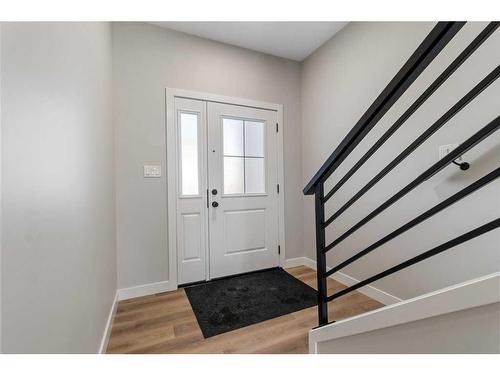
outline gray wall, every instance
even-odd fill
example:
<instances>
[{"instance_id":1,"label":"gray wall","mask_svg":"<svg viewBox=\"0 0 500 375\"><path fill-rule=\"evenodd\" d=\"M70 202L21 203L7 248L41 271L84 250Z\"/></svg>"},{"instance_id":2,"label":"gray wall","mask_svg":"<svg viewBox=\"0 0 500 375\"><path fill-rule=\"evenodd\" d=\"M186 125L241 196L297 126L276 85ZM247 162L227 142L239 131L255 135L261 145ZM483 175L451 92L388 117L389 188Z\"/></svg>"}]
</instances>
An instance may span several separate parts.
<instances>
[{"instance_id":1,"label":"gray wall","mask_svg":"<svg viewBox=\"0 0 500 375\"><path fill-rule=\"evenodd\" d=\"M166 192L165 101L164 88L169 87L186 89L284 104L284 138L286 241L286 257L291 258L302 255L302 196L300 108L300 67L298 63L203 39L141 23L113 23L114 117L116 132L118 282L120 288L168 280L168 265ZM162 166L162 179L143 179L142 174L143 164L157 164Z\"/></svg>"},{"instance_id":2,"label":"gray wall","mask_svg":"<svg viewBox=\"0 0 500 375\"><path fill-rule=\"evenodd\" d=\"M432 23L350 23L304 62L302 73L302 124L303 186L308 181L432 28ZM331 265L336 264L379 239L393 229L431 207L500 165L500 134L496 134L465 155L465 160L471 163L471 169L464 173L454 166L447 167L362 228L332 251L327 261ZM360 188L478 82L500 63L500 32L497 31L406 123L356 174L327 204L327 216L342 205ZM373 188L329 227L327 234L327 242L341 234L438 160L438 145L462 142L499 114L500 82L491 86L472 103ZM500 212L500 180L490 185L378 249L373 253L343 271L356 279L363 279L499 216ZM376 287L404 299L500 270L500 231L497 230L406 270L375 283ZM331 187L415 99L484 27L485 23L472 23L466 25L393 108L382 119L372 132L327 183ZM315 258L313 197L304 198L304 246L307 256Z\"/></svg>"},{"instance_id":3,"label":"gray wall","mask_svg":"<svg viewBox=\"0 0 500 375\"><path fill-rule=\"evenodd\" d=\"M318 353L329 354L473 354L500 353L500 304L497 303L424 319L413 322L337 339L318 343Z\"/></svg>"},{"instance_id":4,"label":"gray wall","mask_svg":"<svg viewBox=\"0 0 500 375\"><path fill-rule=\"evenodd\" d=\"M2 194L2 303L3 351L8 352L97 352L116 289L116 260L114 210L113 130L111 112L111 27L107 23L6 23L2 25L1 58Z\"/></svg>"},{"instance_id":5,"label":"gray wall","mask_svg":"<svg viewBox=\"0 0 500 375\"><path fill-rule=\"evenodd\" d=\"M1 70L2 60L1 58L2 54L2 47L1 49L2 41L2 25L0 22L0 211L2 206L2 176L1 172L2 154L2 115L2 99L1 101L2 93L2 68ZM1 212L0 213L0 353L3 353L2 338L3 336L2 325L2 266L2 217Z\"/></svg>"}]
</instances>

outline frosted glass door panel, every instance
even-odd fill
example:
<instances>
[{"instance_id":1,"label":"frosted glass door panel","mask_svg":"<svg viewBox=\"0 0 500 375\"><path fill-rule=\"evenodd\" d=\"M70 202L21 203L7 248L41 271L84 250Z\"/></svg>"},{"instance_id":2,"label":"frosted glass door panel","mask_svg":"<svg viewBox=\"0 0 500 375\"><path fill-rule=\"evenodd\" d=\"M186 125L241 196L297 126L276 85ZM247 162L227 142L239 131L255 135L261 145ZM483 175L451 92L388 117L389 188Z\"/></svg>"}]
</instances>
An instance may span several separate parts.
<instances>
[{"instance_id":1,"label":"frosted glass door panel","mask_svg":"<svg viewBox=\"0 0 500 375\"><path fill-rule=\"evenodd\" d=\"M244 157L228 157L224 156L224 194L244 194Z\"/></svg>"},{"instance_id":2,"label":"frosted glass door panel","mask_svg":"<svg viewBox=\"0 0 500 375\"><path fill-rule=\"evenodd\" d=\"M224 194L234 195L266 193L265 182L265 123L257 121L228 118L222 118L222 124L223 142Z\"/></svg>"},{"instance_id":3,"label":"frosted glass door panel","mask_svg":"<svg viewBox=\"0 0 500 375\"><path fill-rule=\"evenodd\" d=\"M199 168L198 164L199 160L198 129L199 117L197 114L180 112L180 137L181 159L181 166L182 186L181 191L183 196L195 195L199 195Z\"/></svg>"},{"instance_id":4,"label":"frosted glass door panel","mask_svg":"<svg viewBox=\"0 0 500 375\"><path fill-rule=\"evenodd\" d=\"M244 122L241 120L237 120L228 118L224 118L223 123L224 145L223 144L224 152L224 156L244 156L243 130L243 126Z\"/></svg>"},{"instance_id":5,"label":"frosted glass door panel","mask_svg":"<svg viewBox=\"0 0 500 375\"><path fill-rule=\"evenodd\" d=\"M264 157L264 124L261 122L245 121L245 156L250 157Z\"/></svg>"},{"instance_id":6,"label":"frosted glass door panel","mask_svg":"<svg viewBox=\"0 0 500 375\"><path fill-rule=\"evenodd\" d=\"M249 194L261 193L265 193L265 171L264 158L245 158L245 192Z\"/></svg>"}]
</instances>

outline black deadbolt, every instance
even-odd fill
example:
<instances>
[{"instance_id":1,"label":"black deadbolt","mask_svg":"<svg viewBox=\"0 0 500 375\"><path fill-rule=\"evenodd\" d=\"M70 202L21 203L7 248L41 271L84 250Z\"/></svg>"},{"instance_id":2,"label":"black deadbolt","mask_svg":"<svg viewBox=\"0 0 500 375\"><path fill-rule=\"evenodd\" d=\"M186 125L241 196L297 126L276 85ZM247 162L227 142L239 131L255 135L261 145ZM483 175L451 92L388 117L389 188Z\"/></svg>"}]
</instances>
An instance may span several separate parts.
<instances>
[{"instance_id":1,"label":"black deadbolt","mask_svg":"<svg viewBox=\"0 0 500 375\"><path fill-rule=\"evenodd\" d=\"M212 189L212 191L211 191L213 195L217 195L217 190L216 189Z\"/></svg>"},{"instance_id":2,"label":"black deadbolt","mask_svg":"<svg viewBox=\"0 0 500 375\"><path fill-rule=\"evenodd\" d=\"M217 208L219 204L217 203L219 202L214 201L212 203L212 207L216 208L216 206Z\"/></svg>"}]
</instances>

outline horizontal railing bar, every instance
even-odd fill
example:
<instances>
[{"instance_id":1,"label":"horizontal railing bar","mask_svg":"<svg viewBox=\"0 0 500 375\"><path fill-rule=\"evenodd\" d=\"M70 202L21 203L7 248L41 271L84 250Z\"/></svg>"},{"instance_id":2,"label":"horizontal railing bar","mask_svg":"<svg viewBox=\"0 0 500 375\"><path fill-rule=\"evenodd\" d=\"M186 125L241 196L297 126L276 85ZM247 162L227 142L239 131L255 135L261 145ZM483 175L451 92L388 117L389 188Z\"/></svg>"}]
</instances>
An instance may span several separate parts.
<instances>
[{"instance_id":1,"label":"horizontal railing bar","mask_svg":"<svg viewBox=\"0 0 500 375\"><path fill-rule=\"evenodd\" d=\"M406 121L460 66L490 37L500 24L500 22L490 22L485 28L462 52L415 101L397 120L372 146L324 197L323 202L326 203L352 176Z\"/></svg>"},{"instance_id":2,"label":"horizontal railing bar","mask_svg":"<svg viewBox=\"0 0 500 375\"><path fill-rule=\"evenodd\" d=\"M500 65L499 65L479 83L463 97L432 125L404 150L383 169L375 176L348 201L325 221L324 226L325 227L329 225L380 180L401 162L426 140L431 136L450 120L476 97L496 80L500 75Z\"/></svg>"},{"instance_id":3,"label":"horizontal railing bar","mask_svg":"<svg viewBox=\"0 0 500 375\"><path fill-rule=\"evenodd\" d=\"M423 253L397 265L375 275L365 280L344 289L328 297L327 300L331 301L344 295L392 274L401 270L445 251L451 248L461 244L497 228L500 227L500 217L492 221L451 240Z\"/></svg>"},{"instance_id":4,"label":"horizontal railing bar","mask_svg":"<svg viewBox=\"0 0 500 375\"><path fill-rule=\"evenodd\" d=\"M365 249L357 253L343 262L329 270L325 275L327 277L349 265L353 262L368 254L389 241L398 236L448 207L464 198L500 177L500 167L499 167L478 180L469 185L437 205L426 211L371 245Z\"/></svg>"},{"instance_id":5,"label":"horizontal railing bar","mask_svg":"<svg viewBox=\"0 0 500 375\"><path fill-rule=\"evenodd\" d=\"M325 252L328 251L375 217L387 208L425 181L444 168L473 147L500 128L500 116L497 117L466 140L448 154L434 164L403 188L361 220L329 245L325 247Z\"/></svg>"},{"instance_id":6,"label":"horizontal railing bar","mask_svg":"<svg viewBox=\"0 0 500 375\"><path fill-rule=\"evenodd\" d=\"M313 177L303 190L304 194L309 195L313 194L316 186L320 181L324 182L331 174L375 125L433 60L464 25L466 22L438 22L428 35L394 77L379 95L346 136Z\"/></svg>"}]
</instances>

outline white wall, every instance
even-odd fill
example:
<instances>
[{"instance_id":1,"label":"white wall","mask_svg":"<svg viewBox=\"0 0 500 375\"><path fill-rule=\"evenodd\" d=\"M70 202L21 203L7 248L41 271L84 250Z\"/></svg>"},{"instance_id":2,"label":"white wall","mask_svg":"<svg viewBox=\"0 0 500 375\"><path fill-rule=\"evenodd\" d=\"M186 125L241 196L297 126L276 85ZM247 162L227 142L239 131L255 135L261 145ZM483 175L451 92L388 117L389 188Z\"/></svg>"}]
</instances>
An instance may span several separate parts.
<instances>
[{"instance_id":1,"label":"white wall","mask_svg":"<svg viewBox=\"0 0 500 375\"><path fill-rule=\"evenodd\" d=\"M2 47L1 49L2 41L2 25L0 22L0 353L4 352L3 351L2 340L3 335L2 328L2 266L2 217L1 213L2 207L2 176L1 172L2 158L2 115L1 117L2 109L2 99L1 101L2 93L2 71L1 67L2 61L1 57L2 55Z\"/></svg>"},{"instance_id":2,"label":"white wall","mask_svg":"<svg viewBox=\"0 0 500 375\"><path fill-rule=\"evenodd\" d=\"M303 184L304 186L433 27L432 23L350 23L304 62L302 73L302 126ZM471 169L464 173L454 166L448 167L427 181L331 251L328 258L329 265L336 264L364 248L399 226L486 174L500 164L500 134L495 134L465 155L464 159L471 163ZM379 248L369 255L345 269L345 273L357 279L363 279L498 217L500 213L500 180L492 184ZM344 203L362 186L477 83L500 63L500 32L497 31L406 123L338 192L327 204L327 217ZM373 188L330 226L327 232L327 242L341 234L438 160L438 145L460 143L498 115L498 99L500 95L500 82L491 86L472 103ZM431 259L375 283L376 287L398 297L405 299L500 270L500 231L497 230ZM328 182L328 186L339 179L435 78L466 46L485 27L485 23L473 23L466 25L393 108L385 116ZM304 246L307 256L315 259L314 216L313 196L304 199Z\"/></svg>"},{"instance_id":3,"label":"white wall","mask_svg":"<svg viewBox=\"0 0 500 375\"><path fill-rule=\"evenodd\" d=\"M191 36L144 23L114 23L113 28L114 118L116 131L118 283L121 288L168 280L168 266L166 188L165 104L164 89L168 87L187 89L284 104L284 140L286 240L286 258L302 256L302 196L300 108L300 65L295 62ZM143 164L157 164L162 166L162 179L143 179L142 174Z\"/></svg>"},{"instance_id":4,"label":"white wall","mask_svg":"<svg viewBox=\"0 0 500 375\"><path fill-rule=\"evenodd\" d=\"M318 353L329 354L477 354L500 354L500 303L495 303L433 317L350 336L318 343Z\"/></svg>"},{"instance_id":5,"label":"white wall","mask_svg":"<svg viewBox=\"0 0 500 375\"><path fill-rule=\"evenodd\" d=\"M1 46L1 85L2 167L2 221L3 227L2 250L2 344L4 352L97 352L116 289L116 258L114 212L115 205L113 160L113 131L111 113L111 26L105 23L6 23L2 25Z\"/></svg>"}]
</instances>

